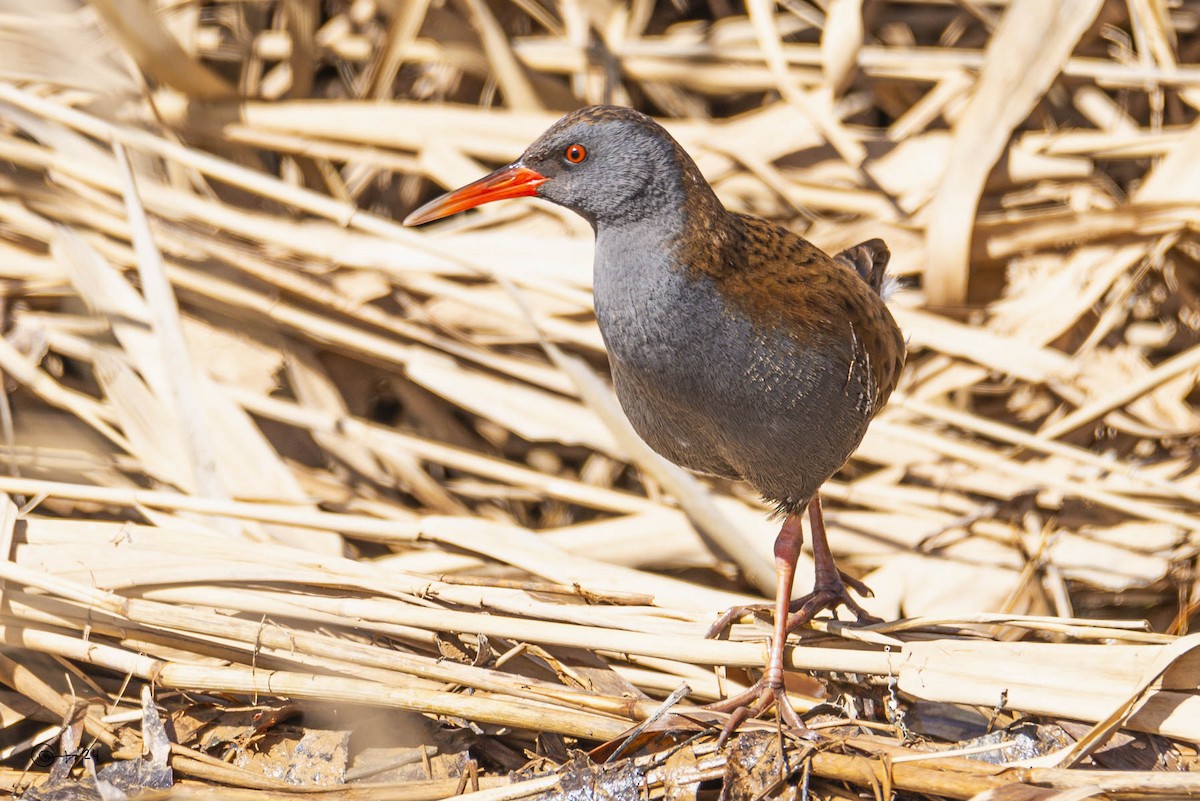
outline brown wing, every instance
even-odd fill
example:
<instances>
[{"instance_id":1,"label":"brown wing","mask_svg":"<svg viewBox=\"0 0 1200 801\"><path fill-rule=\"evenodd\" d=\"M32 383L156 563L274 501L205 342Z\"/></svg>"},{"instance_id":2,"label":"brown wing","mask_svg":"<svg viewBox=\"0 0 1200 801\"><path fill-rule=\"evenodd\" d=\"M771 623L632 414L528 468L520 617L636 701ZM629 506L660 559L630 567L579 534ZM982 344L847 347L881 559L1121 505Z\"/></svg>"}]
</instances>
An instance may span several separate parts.
<instances>
[{"instance_id":1,"label":"brown wing","mask_svg":"<svg viewBox=\"0 0 1200 801\"><path fill-rule=\"evenodd\" d=\"M882 281L888 251L880 240L872 240L846 252L858 251L844 260L835 259L801 237L776 224L749 215L730 215L730 226L725 235L704 238L722 252L695 253L686 263L709 273L730 303L743 309L757 324L796 333L796 337L848 348L851 358L865 357L874 397L873 412L881 408L896 386L905 358L905 342L897 325L870 280ZM856 271L859 264L868 267L868 278Z\"/></svg>"},{"instance_id":2,"label":"brown wing","mask_svg":"<svg viewBox=\"0 0 1200 801\"><path fill-rule=\"evenodd\" d=\"M890 251L882 240L875 238L860 243L837 254L834 259L854 269L878 296L882 294L887 265L890 260Z\"/></svg>"}]
</instances>

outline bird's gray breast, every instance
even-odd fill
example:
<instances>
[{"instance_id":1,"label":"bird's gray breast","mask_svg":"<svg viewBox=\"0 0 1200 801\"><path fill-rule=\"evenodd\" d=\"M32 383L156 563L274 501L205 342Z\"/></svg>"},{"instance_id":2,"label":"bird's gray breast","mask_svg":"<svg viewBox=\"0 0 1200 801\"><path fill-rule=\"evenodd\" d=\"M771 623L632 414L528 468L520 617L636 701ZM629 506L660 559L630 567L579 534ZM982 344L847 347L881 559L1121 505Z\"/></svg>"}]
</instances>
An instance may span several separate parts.
<instances>
[{"instance_id":1,"label":"bird's gray breast","mask_svg":"<svg viewBox=\"0 0 1200 801\"><path fill-rule=\"evenodd\" d=\"M764 496L776 501L805 500L845 461L861 439L870 417L861 410L862 387L851 380L852 346L812 349L789 339L774 326L753 324L744 313L728 308L711 279L672 263L669 248L631 231L610 237L598 231L594 283L597 319L609 353L618 398L635 429L652 448L675 463L697 471L750 481Z\"/></svg>"}]
</instances>

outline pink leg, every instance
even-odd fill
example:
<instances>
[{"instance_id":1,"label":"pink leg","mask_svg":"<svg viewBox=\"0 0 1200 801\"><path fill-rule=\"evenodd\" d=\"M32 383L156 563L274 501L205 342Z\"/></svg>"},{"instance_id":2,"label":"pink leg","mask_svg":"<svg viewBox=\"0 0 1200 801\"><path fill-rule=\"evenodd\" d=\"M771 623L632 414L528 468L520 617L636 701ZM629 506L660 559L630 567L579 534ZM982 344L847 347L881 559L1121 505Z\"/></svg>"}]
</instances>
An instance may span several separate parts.
<instances>
[{"instance_id":1,"label":"pink leg","mask_svg":"<svg viewBox=\"0 0 1200 801\"><path fill-rule=\"evenodd\" d=\"M753 687L738 695L713 704L707 708L732 713L722 730L717 745L722 744L743 721L760 714L774 704L788 725L800 730L806 729L787 699L784 689L784 671L783 660L787 634L810 620L821 611L845 604L861 622L877 622L847 593L847 584L864 596L871 596L870 590L859 581L843 574L838 569L828 545L819 496L814 496L807 506L813 535L813 550L816 576L812 592L793 602L791 598L797 561L803 544L803 532L800 514L789 515L784 521L774 545L777 578L773 636L764 675ZM726 629L732 621L755 607L735 607L722 615L710 630L709 636Z\"/></svg>"},{"instance_id":2,"label":"pink leg","mask_svg":"<svg viewBox=\"0 0 1200 801\"><path fill-rule=\"evenodd\" d=\"M837 567L828 545L819 495L815 496L808 506L813 539L812 544L815 568L815 579L813 591L792 603L790 607L793 612L785 629L789 632L809 621L819 612L827 609L832 610L844 605L853 613L859 622L874 623L882 621L868 613L849 595L847 584L863 597L869 597L873 594L863 583L844 574Z\"/></svg>"},{"instance_id":3,"label":"pink leg","mask_svg":"<svg viewBox=\"0 0 1200 801\"><path fill-rule=\"evenodd\" d=\"M774 549L777 577L774 616L774 631L764 676L749 691L709 707L732 713L719 738L718 745L722 744L744 720L762 713L774 703L788 724L796 728L805 728L787 700L784 690L783 656L790 619L788 614L797 561L803 542L803 530L800 515L789 515L784 521L775 542Z\"/></svg>"}]
</instances>

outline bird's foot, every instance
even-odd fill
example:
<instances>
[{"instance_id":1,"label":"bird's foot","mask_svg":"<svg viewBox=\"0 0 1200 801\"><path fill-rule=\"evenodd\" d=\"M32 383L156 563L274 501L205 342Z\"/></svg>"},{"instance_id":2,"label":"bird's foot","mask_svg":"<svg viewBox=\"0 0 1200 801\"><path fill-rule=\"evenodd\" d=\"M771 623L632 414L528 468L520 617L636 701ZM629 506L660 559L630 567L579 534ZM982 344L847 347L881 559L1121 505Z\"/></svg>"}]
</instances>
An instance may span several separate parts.
<instances>
[{"instance_id":1,"label":"bird's foot","mask_svg":"<svg viewBox=\"0 0 1200 801\"><path fill-rule=\"evenodd\" d=\"M747 690L732 697L706 706L710 710L731 713L718 738L719 748L745 720L757 717L774 706L781 721L794 730L802 732L807 730L788 699L783 684L783 647L773 647L764 677ZM874 623L882 621L869 614L849 593L850 587L862 597L871 597L872 593L866 584L835 569L828 571L819 571L818 579L813 591L791 602L786 622L783 626L784 635L812 620L815 615L824 610L834 611L840 606L847 607L860 623ZM767 605L734 606L725 611L709 629L707 638L718 637L727 632L733 622L746 614L768 612L773 608Z\"/></svg>"},{"instance_id":2,"label":"bird's foot","mask_svg":"<svg viewBox=\"0 0 1200 801\"><path fill-rule=\"evenodd\" d=\"M825 610L834 610L839 606L846 606L860 623L878 623L882 620L867 613L849 594L847 586L863 597L873 597L873 592L861 581L837 569L836 579L819 584L808 594L792 601L789 607L790 613L787 628L789 632L809 621L819 612ZM718 639L727 634L733 623L749 614L769 615L774 609L771 604L751 604L731 607L724 611L706 632L705 639Z\"/></svg>"},{"instance_id":3,"label":"bird's foot","mask_svg":"<svg viewBox=\"0 0 1200 801\"><path fill-rule=\"evenodd\" d=\"M757 717L773 706L783 723L797 731L807 731L806 727L792 706L781 681L770 681L765 677L751 687L737 695L706 706L709 710L731 713L729 718L723 726L717 742L719 749L744 721Z\"/></svg>"},{"instance_id":4,"label":"bird's foot","mask_svg":"<svg viewBox=\"0 0 1200 801\"><path fill-rule=\"evenodd\" d=\"M870 614L849 594L849 587L863 597L873 597L873 593L863 582L844 573L840 569L832 576L818 576L818 580L812 592L792 601L789 607L790 613L786 630L790 632L813 619L820 612L826 610L835 611L840 606L845 606L855 617L859 623L881 623L881 619Z\"/></svg>"}]
</instances>

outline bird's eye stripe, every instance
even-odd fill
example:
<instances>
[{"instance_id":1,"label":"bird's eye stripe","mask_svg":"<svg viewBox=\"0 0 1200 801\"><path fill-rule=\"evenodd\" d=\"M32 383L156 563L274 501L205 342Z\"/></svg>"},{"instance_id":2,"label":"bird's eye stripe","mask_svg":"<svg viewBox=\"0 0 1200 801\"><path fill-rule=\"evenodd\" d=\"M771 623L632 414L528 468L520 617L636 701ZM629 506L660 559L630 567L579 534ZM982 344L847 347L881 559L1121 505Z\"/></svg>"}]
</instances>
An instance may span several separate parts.
<instances>
[{"instance_id":1,"label":"bird's eye stripe","mask_svg":"<svg viewBox=\"0 0 1200 801\"><path fill-rule=\"evenodd\" d=\"M564 157L568 162L576 164L580 163L585 160L587 156L587 152L583 145L576 143L569 146L564 153Z\"/></svg>"}]
</instances>

